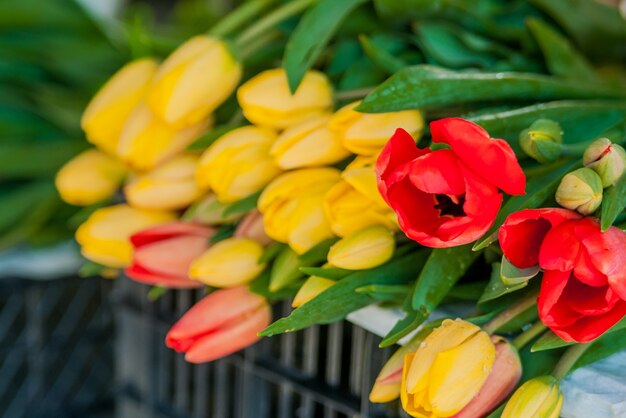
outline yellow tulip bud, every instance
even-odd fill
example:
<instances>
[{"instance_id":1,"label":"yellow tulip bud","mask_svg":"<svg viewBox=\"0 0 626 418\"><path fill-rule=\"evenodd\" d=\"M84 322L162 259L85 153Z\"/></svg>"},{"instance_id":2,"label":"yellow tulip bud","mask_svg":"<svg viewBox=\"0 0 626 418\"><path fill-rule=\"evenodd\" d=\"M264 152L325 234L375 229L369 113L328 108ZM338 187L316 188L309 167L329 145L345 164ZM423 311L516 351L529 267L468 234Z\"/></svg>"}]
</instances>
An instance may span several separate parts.
<instances>
[{"instance_id":1,"label":"yellow tulip bud","mask_svg":"<svg viewBox=\"0 0 626 418\"><path fill-rule=\"evenodd\" d=\"M81 125L89 142L111 155L115 155L123 126L128 118L135 108L143 99L157 69L157 62L151 59L141 59L129 63L112 76L93 98L82 115Z\"/></svg>"},{"instance_id":2,"label":"yellow tulip bud","mask_svg":"<svg viewBox=\"0 0 626 418\"><path fill-rule=\"evenodd\" d=\"M258 209L263 215L265 228L267 235L277 241L288 243L295 252L302 254L317 244L333 235L328 221L324 213L323 205L324 195L340 177L339 171L333 168L311 168L292 171L282 174L269 184L260 196L258 203Z\"/></svg>"},{"instance_id":3,"label":"yellow tulip bud","mask_svg":"<svg viewBox=\"0 0 626 418\"><path fill-rule=\"evenodd\" d=\"M275 132L269 129L252 126L245 126L231 131L222 136L205 151L200 161L196 175L196 180L201 187L213 190L219 200L223 202L231 202L239 200L260 190L282 172L269 155L269 151L277 136Z\"/></svg>"},{"instance_id":4,"label":"yellow tulip bud","mask_svg":"<svg viewBox=\"0 0 626 418\"><path fill-rule=\"evenodd\" d=\"M359 270L372 268L385 263L392 257L395 247L395 243L393 235L386 227L376 225L365 228L349 235L336 242L330 249L327 257L329 264L341 268L351 270Z\"/></svg>"},{"instance_id":5,"label":"yellow tulip bud","mask_svg":"<svg viewBox=\"0 0 626 418\"><path fill-rule=\"evenodd\" d=\"M83 256L90 260L108 267L121 268L130 265L132 257L132 246L129 238L135 233L156 225L174 220L175 216L168 212L136 209L124 204L120 204L96 210L76 231L76 240L80 245Z\"/></svg>"},{"instance_id":6,"label":"yellow tulip bud","mask_svg":"<svg viewBox=\"0 0 626 418\"><path fill-rule=\"evenodd\" d=\"M123 129L117 151L118 156L134 169L140 171L150 170L181 152L191 143L201 135L211 124L211 120L205 120L189 127L179 130L172 126L165 123L154 114L150 110L145 104L140 104L131 115Z\"/></svg>"},{"instance_id":7,"label":"yellow tulip bud","mask_svg":"<svg viewBox=\"0 0 626 418\"><path fill-rule=\"evenodd\" d=\"M531 379L518 388L507 403L502 414L502 418L524 418L528 417L539 418L558 418L560 414L563 401L563 397L560 391L558 380L552 376L542 376Z\"/></svg>"},{"instance_id":8,"label":"yellow tulip bud","mask_svg":"<svg viewBox=\"0 0 626 418\"><path fill-rule=\"evenodd\" d=\"M296 308L301 306L313 299L327 289L334 285L336 282L333 280L315 276L310 276L304 283L300 288L297 293L292 303L292 307Z\"/></svg>"},{"instance_id":9,"label":"yellow tulip bud","mask_svg":"<svg viewBox=\"0 0 626 418\"><path fill-rule=\"evenodd\" d=\"M197 36L190 39L175 50L161 65L149 90L147 99L149 107L166 123L182 127L196 124L203 120L229 97L233 92L241 78L242 70L241 65L236 59L225 43L218 39L206 36Z\"/></svg>"},{"instance_id":10,"label":"yellow tulip bud","mask_svg":"<svg viewBox=\"0 0 626 418\"><path fill-rule=\"evenodd\" d=\"M258 276L265 269L265 264L258 262L264 250L262 245L254 240L243 238L228 238L215 244L191 264L189 272L189 277L210 286L223 288L239 286L248 283Z\"/></svg>"},{"instance_id":11,"label":"yellow tulip bud","mask_svg":"<svg viewBox=\"0 0 626 418\"><path fill-rule=\"evenodd\" d=\"M70 204L83 206L100 202L114 195L127 173L126 168L120 162L104 153L95 149L84 151L63 166L56 175L55 183L61 197L65 201Z\"/></svg>"},{"instance_id":12,"label":"yellow tulip bud","mask_svg":"<svg viewBox=\"0 0 626 418\"><path fill-rule=\"evenodd\" d=\"M358 157L354 162L350 164L342 174L342 180L332 187L325 196L324 206L326 214L331 224L332 231L339 236L345 236L371 225L383 225L390 229L397 229L397 222L395 214L384 201L378 191L375 174L373 166L374 158Z\"/></svg>"},{"instance_id":13,"label":"yellow tulip bud","mask_svg":"<svg viewBox=\"0 0 626 418\"><path fill-rule=\"evenodd\" d=\"M333 105L332 94L332 88L329 81L325 75L316 71L309 71L304 77L296 92L292 95L289 88L285 71L281 68L263 71L250 79L237 90L237 98L245 117L253 124L281 129L296 125L318 115L328 112Z\"/></svg>"},{"instance_id":14,"label":"yellow tulip bud","mask_svg":"<svg viewBox=\"0 0 626 418\"><path fill-rule=\"evenodd\" d=\"M379 153L397 128L402 128L418 139L425 124L422 115L418 110L410 110L387 113L367 114L358 112L353 109L361 103L354 102L338 110L331 119L329 125L330 129L338 134L344 147L356 154L370 156Z\"/></svg>"},{"instance_id":15,"label":"yellow tulip bud","mask_svg":"<svg viewBox=\"0 0 626 418\"><path fill-rule=\"evenodd\" d=\"M154 209L173 210L185 208L194 202L202 193L195 180L195 173L198 160L197 156L193 154L182 154L149 172L138 176L125 186L124 191L128 203L133 207L145 209Z\"/></svg>"},{"instance_id":16,"label":"yellow tulip bud","mask_svg":"<svg viewBox=\"0 0 626 418\"><path fill-rule=\"evenodd\" d=\"M183 220L206 225L213 225L230 224L240 219L243 215L239 213L236 213L225 216L225 212L229 205L224 203L219 202L214 194L210 194L195 202L183 215Z\"/></svg>"}]
</instances>

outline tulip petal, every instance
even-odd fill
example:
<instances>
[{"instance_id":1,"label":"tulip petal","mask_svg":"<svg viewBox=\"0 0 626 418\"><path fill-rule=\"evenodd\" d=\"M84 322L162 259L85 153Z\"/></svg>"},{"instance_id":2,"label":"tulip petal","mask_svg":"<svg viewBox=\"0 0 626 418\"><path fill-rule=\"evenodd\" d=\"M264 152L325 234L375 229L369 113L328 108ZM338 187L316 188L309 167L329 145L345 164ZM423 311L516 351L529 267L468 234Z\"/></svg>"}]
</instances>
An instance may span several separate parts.
<instances>
[{"instance_id":1,"label":"tulip petal","mask_svg":"<svg viewBox=\"0 0 626 418\"><path fill-rule=\"evenodd\" d=\"M619 300L611 310L603 314L586 316L582 317L574 323L568 326L550 326L551 330L557 335L565 341L588 342L594 340L626 316L626 301Z\"/></svg>"},{"instance_id":2,"label":"tulip petal","mask_svg":"<svg viewBox=\"0 0 626 418\"><path fill-rule=\"evenodd\" d=\"M606 275L610 286L623 300L626 300L626 253L624 250L626 247L626 233L618 228L612 227L604 233L600 232L599 227L594 223L596 227L596 233L590 235L582 240L582 244L589 256L589 260L595 267L599 271Z\"/></svg>"},{"instance_id":3,"label":"tulip petal","mask_svg":"<svg viewBox=\"0 0 626 418\"><path fill-rule=\"evenodd\" d=\"M424 155L412 161L409 176L412 183L421 190L427 193L452 195L456 196L465 193L465 179L461 170L457 162L458 160L455 154L450 150L440 150Z\"/></svg>"},{"instance_id":4,"label":"tulip petal","mask_svg":"<svg viewBox=\"0 0 626 418\"><path fill-rule=\"evenodd\" d=\"M571 276L562 294L563 303L565 303L573 310L583 315L596 315L605 313L612 309L616 303L620 300L619 296L612 291L609 286L595 287L589 286Z\"/></svg>"},{"instance_id":5,"label":"tulip petal","mask_svg":"<svg viewBox=\"0 0 626 418\"><path fill-rule=\"evenodd\" d=\"M207 238L200 236L179 236L156 242L136 248L133 257L133 263L141 266L152 271L156 274L161 274L167 276L181 277L186 280L188 269L192 262L208 249L208 242Z\"/></svg>"},{"instance_id":6,"label":"tulip petal","mask_svg":"<svg viewBox=\"0 0 626 418\"><path fill-rule=\"evenodd\" d=\"M574 269L576 260L580 249L580 243L576 234L576 221L567 221L550 230L546 235L540 249L539 256L539 265L545 270L558 270L562 272L568 272Z\"/></svg>"},{"instance_id":7,"label":"tulip petal","mask_svg":"<svg viewBox=\"0 0 626 418\"><path fill-rule=\"evenodd\" d=\"M172 222L166 224L160 225L140 231L131 236L130 240L134 247L138 247L159 241L165 240L178 235L191 235L203 237L208 240L216 231L212 228L192 223L178 222Z\"/></svg>"},{"instance_id":8,"label":"tulip petal","mask_svg":"<svg viewBox=\"0 0 626 418\"><path fill-rule=\"evenodd\" d=\"M125 270L125 274L134 281L154 286L159 286L176 289L185 289L198 288L203 286L203 284L197 281L191 280L186 277L167 276L162 274L157 274L139 265L133 265Z\"/></svg>"},{"instance_id":9,"label":"tulip petal","mask_svg":"<svg viewBox=\"0 0 626 418\"><path fill-rule=\"evenodd\" d=\"M563 272L556 270L544 271L540 292L538 299L538 307L539 315L543 323L550 327L557 326L555 327L569 325L577 321L582 315L573 310L565 303L561 299L566 286L571 276L571 272ZM575 278L570 279L575 281Z\"/></svg>"}]
</instances>

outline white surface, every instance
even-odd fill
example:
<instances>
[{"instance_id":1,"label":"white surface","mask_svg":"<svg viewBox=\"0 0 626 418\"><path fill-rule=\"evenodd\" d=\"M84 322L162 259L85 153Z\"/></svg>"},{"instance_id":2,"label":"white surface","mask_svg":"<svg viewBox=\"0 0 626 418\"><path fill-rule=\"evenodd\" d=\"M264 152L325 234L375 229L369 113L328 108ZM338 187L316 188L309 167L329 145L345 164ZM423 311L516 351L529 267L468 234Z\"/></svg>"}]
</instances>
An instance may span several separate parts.
<instances>
[{"instance_id":1,"label":"white surface","mask_svg":"<svg viewBox=\"0 0 626 418\"><path fill-rule=\"evenodd\" d=\"M5 278L21 278L39 280L48 280L70 275L75 274L83 263L75 244L71 242L65 242L53 246L40 249L34 249L18 248L3 252L0 252L0 279Z\"/></svg>"}]
</instances>

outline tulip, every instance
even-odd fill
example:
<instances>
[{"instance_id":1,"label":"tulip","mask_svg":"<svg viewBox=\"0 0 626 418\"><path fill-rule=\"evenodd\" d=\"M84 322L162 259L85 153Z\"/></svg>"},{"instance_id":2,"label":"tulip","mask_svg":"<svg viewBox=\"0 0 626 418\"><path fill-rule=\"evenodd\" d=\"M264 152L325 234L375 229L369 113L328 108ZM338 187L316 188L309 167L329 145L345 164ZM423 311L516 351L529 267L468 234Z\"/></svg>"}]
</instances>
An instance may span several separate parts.
<instances>
[{"instance_id":1,"label":"tulip","mask_svg":"<svg viewBox=\"0 0 626 418\"><path fill-rule=\"evenodd\" d=\"M245 287L218 290L208 295L197 303L179 319L169 331L166 336L165 342L168 347L185 354L185 360L191 363L205 363L226 356L255 343L259 338L257 334L269 325L271 318L271 308L264 298L251 292Z\"/></svg>"},{"instance_id":2,"label":"tulip","mask_svg":"<svg viewBox=\"0 0 626 418\"><path fill-rule=\"evenodd\" d=\"M81 153L65 164L56 175L55 184L60 196L66 202L74 205L85 206L106 200L114 195L127 173L126 169L119 161L96 149L91 149Z\"/></svg>"},{"instance_id":3,"label":"tulip","mask_svg":"<svg viewBox=\"0 0 626 418\"><path fill-rule=\"evenodd\" d=\"M233 92L241 78L242 70L241 65L236 59L224 41L207 36L195 36L187 41L175 50L161 65L148 92L148 104L154 113L166 123L182 127L196 124L203 120L229 97Z\"/></svg>"},{"instance_id":4,"label":"tulip","mask_svg":"<svg viewBox=\"0 0 626 418\"><path fill-rule=\"evenodd\" d=\"M581 168L565 175L558 186L555 196L557 203L564 207L578 212L583 215L590 215L599 207L602 201L603 188L601 179L597 173L589 168Z\"/></svg>"},{"instance_id":5,"label":"tulip","mask_svg":"<svg viewBox=\"0 0 626 418\"><path fill-rule=\"evenodd\" d=\"M345 236L371 225L383 225L390 229L397 229L397 224L394 212L385 202L378 191L376 183L376 177L373 166L373 159L369 157L357 157L341 174L342 180L335 184L328 192L325 197L324 204L325 212L330 223L333 233L339 236Z\"/></svg>"},{"instance_id":6,"label":"tulip","mask_svg":"<svg viewBox=\"0 0 626 418\"><path fill-rule=\"evenodd\" d=\"M230 205L219 202L214 194L208 194L193 204L183 215L184 220L205 225L215 225L230 224L239 220L243 216L239 213L235 213L226 215L225 212Z\"/></svg>"},{"instance_id":7,"label":"tulip","mask_svg":"<svg viewBox=\"0 0 626 418\"><path fill-rule=\"evenodd\" d=\"M149 172L138 176L125 186L124 191L128 203L134 207L144 209L154 209L173 210L185 208L195 201L202 194L195 180L195 173L198 157L193 154L182 154Z\"/></svg>"},{"instance_id":8,"label":"tulip","mask_svg":"<svg viewBox=\"0 0 626 418\"><path fill-rule=\"evenodd\" d=\"M296 294L292 303L292 307L296 308L303 305L317 296L336 283L334 280L315 276L311 276L305 281Z\"/></svg>"},{"instance_id":9,"label":"tulip","mask_svg":"<svg viewBox=\"0 0 626 418\"><path fill-rule=\"evenodd\" d=\"M188 273L189 267L193 261L209 248L209 240L215 233L215 229L182 222L175 222L148 228L132 235L129 239L134 247L132 265L125 270L126 275L138 282L156 286L162 286L170 288L185 288L202 287L201 283L188 279Z\"/></svg>"},{"instance_id":10,"label":"tulip","mask_svg":"<svg viewBox=\"0 0 626 418\"><path fill-rule=\"evenodd\" d=\"M265 246L272 243L271 237L270 239L265 232L262 214L256 210L253 210L244 217L235 230L234 237L251 239Z\"/></svg>"},{"instance_id":11,"label":"tulip","mask_svg":"<svg viewBox=\"0 0 626 418\"><path fill-rule=\"evenodd\" d=\"M265 230L268 236L277 241L287 243L297 254L302 254L324 240L333 236L330 225L325 215L323 207L324 194L340 179L340 172L333 168L310 168L292 171L282 174L269 184L260 196L257 206L264 218Z\"/></svg>"},{"instance_id":12,"label":"tulip","mask_svg":"<svg viewBox=\"0 0 626 418\"><path fill-rule=\"evenodd\" d=\"M521 132L519 136L519 142L522 149L528 156L542 163L546 163L554 161L560 157L562 153L563 133L562 129L557 122L547 119L539 119L532 124L529 128Z\"/></svg>"},{"instance_id":13,"label":"tulip","mask_svg":"<svg viewBox=\"0 0 626 418\"><path fill-rule=\"evenodd\" d=\"M110 78L106 83L91 100L82 116L81 125L89 142L111 155L116 155L122 129L127 119L136 107L143 99L157 69L157 62L151 59L139 59L126 65Z\"/></svg>"},{"instance_id":14,"label":"tulip","mask_svg":"<svg viewBox=\"0 0 626 418\"><path fill-rule=\"evenodd\" d=\"M178 129L161 121L145 104L140 104L130 116L122 131L117 150L119 157L135 170L142 171L150 170L180 153L200 135L211 124L211 120L204 120L183 129Z\"/></svg>"},{"instance_id":15,"label":"tulip","mask_svg":"<svg viewBox=\"0 0 626 418\"><path fill-rule=\"evenodd\" d=\"M558 380L551 376L541 376L530 380L524 383L513 395L507 403L501 416L503 418L525 418L529 417L538 418L559 418L563 401L563 397L560 390Z\"/></svg>"},{"instance_id":16,"label":"tulip","mask_svg":"<svg viewBox=\"0 0 626 418\"><path fill-rule=\"evenodd\" d=\"M129 238L135 233L156 225L169 222L175 218L173 214L167 212L136 209L124 204L120 204L96 210L76 231L76 239L81 247L81 252L87 259L111 268L120 268L128 266L132 259L132 245Z\"/></svg>"},{"instance_id":17,"label":"tulip","mask_svg":"<svg viewBox=\"0 0 626 418\"><path fill-rule=\"evenodd\" d=\"M360 270L373 268L385 263L392 257L395 247L395 243L393 235L386 227L380 226L370 226L345 237L334 244L330 249L327 258L329 263L336 267L351 270Z\"/></svg>"},{"instance_id":18,"label":"tulip","mask_svg":"<svg viewBox=\"0 0 626 418\"><path fill-rule=\"evenodd\" d=\"M279 167L286 170L296 168L326 165L334 164L348 157L350 153L341 144L338 137L327 126L328 116L319 116L286 129L279 137L270 150L270 154Z\"/></svg>"},{"instance_id":19,"label":"tulip","mask_svg":"<svg viewBox=\"0 0 626 418\"><path fill-rule=\"evenodd\" d=\"M338 135L344 147L356 154L367 156L377 155L398 128L404 129L413 137L419 137L424 126L424 121L420 112L416 110L409 110L397 112L370 114L360 113L353 109L361 103L358 101L347 105L337 111L330 120L329 128Z\"/></svg>"},{"instance_id":20,"label":"tulip","mask_svg":"<svg viewBox=\"0 0 626 418\"><path fill-rule=\"evenodd\" d=\"M585 166L594 170L599 176L602 182L603 187L609 187L615 184L623 173L626 167L626 151L619 144L612 144L608 138L600 138L589 145L585 151L583 157L583 162Z\"/></svg>"},{"instance_id":21,"label":"tulip","mask_svg":"<svg viewBox=\"0 0 626 418\"><path fill-rule=\"evenodd\" d=\"M243 238L228 238L215 244L192 262L189 271L190 278L197 280L207 285L217 287L234 287L248 283L258 276L265 268L265 264L258 262L263 253L263 246L254 240Z\"/></svg>"},{"instance_id":22,"label":"tulip","mask_svg":"<svg viewBox=\"0 0 626 418\"><path fill-rule=\"evenodd\" d=\"M301 123L307 120L330 111L333 105L331 84L325 75L316 71L310 71L306 73L295 94L291 94L288 84L286 72L281 68L264 71L255 76L242 85L237 92L237 99L245 117L253 124L270 127L281 130Z\"/></svg>"},{"instance_id":23,"label":"tulip","mask_svg":"<svg viewBox=\"0 0 626 418\"><path fill-rule=\"evenodd\" d=\"M269 129L252 126L246 126L231 131L222 136L205 151L201 158L196 175L197 183L204 188L210 188L221 202L231 202L239 200L259 191L281 172L280 168L274 163L269 154L269 150L277 138L277 134Z\"/></svg>"}]
</instances>

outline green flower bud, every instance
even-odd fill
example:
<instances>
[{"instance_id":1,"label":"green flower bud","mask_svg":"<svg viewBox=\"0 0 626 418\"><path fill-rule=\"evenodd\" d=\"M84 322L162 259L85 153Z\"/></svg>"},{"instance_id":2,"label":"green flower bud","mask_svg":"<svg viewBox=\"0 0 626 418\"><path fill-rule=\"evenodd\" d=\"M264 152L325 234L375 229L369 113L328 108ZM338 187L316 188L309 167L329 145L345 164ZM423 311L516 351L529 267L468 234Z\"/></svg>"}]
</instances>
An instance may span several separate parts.
<instances>
[{"instance_id":1,"label":"green flower bud","mask_svg":"<svg viewBox=\"0 0 626 418\"><path fill-rule=\"evenodd\" d=\"M602 201L602 190L603 192L602 182L598 174L590 168L580 168L564 176L556 192L556 201L562 206L571 210L575 210L584 215L588 215L594 212L600 205Z\"/></svg>"},{"instance_id":2,"label":"green flower bud","mask_svg":"<svg viewBox=\"0 0 626 418\"><path fill-rule=\"evenodd\" d=\"M547 119L539 119L532 124L529 128L521 132L519 138L519 142L521 147L526 154L532 158L542 163L547 163L558 159L561 155L562 151L563 133L561 127L557 122Z\"/></svg>"},{"instance_id":3,"label":"green flower bud","mask_svg":"<svg viewBox=\"0 0 626 418\"><path fill-rule=\"evenodd\" d=\"M585 166L594 170L600 177L604 188L609 187L616 183L623 173L626 166L626 151L620 145L614 144L607 138L600 138L589 145L589 147L584 151L583 160Z\"/></svg>"}]
</instances>

